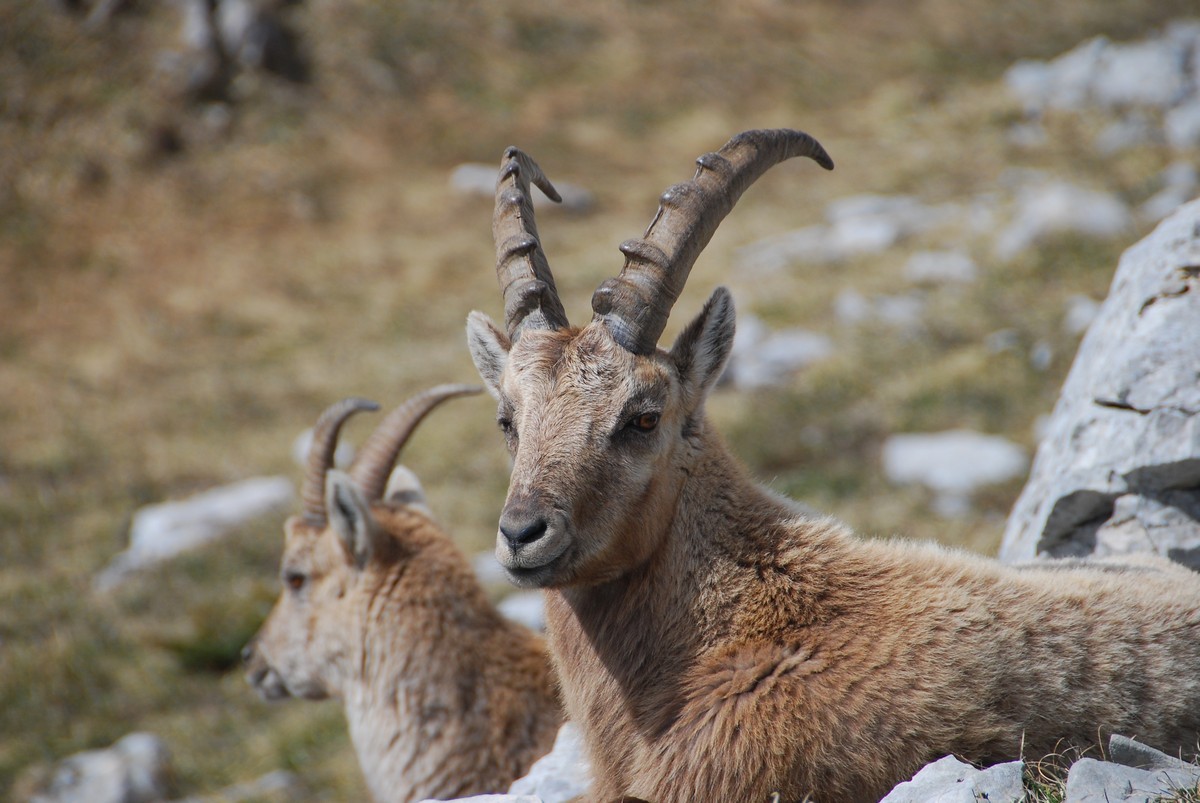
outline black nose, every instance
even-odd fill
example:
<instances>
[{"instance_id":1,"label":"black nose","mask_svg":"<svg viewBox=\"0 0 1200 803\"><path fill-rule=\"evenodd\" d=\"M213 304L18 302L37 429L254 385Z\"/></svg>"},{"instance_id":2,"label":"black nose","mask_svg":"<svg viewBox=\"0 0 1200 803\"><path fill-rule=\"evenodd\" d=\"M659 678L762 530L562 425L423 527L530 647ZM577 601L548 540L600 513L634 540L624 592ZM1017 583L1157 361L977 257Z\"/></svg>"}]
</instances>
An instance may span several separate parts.
<instances>
[{"instance_id":1,"label":"black nose","mask_svg":"<svg viewBox=\"0 0 1200 803\"><path fill-rule=\"evenodd\" d=\"M501 518L499 527L500 532L514 552L520 548L539 539L547 532L547 522L543 517L511 516L506 515Z\"/></svg>"}]
</instances>

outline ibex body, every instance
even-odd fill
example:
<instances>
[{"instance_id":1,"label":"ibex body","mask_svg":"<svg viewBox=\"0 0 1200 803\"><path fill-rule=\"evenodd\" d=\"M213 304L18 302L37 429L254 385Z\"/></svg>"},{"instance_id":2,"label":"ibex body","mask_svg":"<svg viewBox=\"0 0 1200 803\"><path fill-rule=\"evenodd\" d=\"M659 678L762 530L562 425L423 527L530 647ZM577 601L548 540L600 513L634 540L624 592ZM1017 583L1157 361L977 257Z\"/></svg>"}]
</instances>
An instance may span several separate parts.
<instances>
[{"instance_id":1,"label":"ibex body","mask_svg":"<svg viewBox=\"0 0 1200 803\"><path fill-rule=\"evenodd\" d=\"M504 791L552 746L562 716L544 645L532 632L501 617L485 595L466 559L430 516L414 476L398 470L385 492L384 485L402 446L420 418L441 401L475 389L445 385L424 393L394 411L369 438L349 475L329 470L339 427L350 414L375 405L351 398L328 409L316 427L303 492L305 514L288 519L282 568L283 592L266 623L245 651L249 680L266 697L341 698L350 733L371 794L378 801L402 802Z\"/></svg>"},{"instance_id":2,"label":"ibex body","mask_svg":"<svg viewBox=\"0 0 1200 803\"><path fill-rule=\"evenodd\" d=\"M506 300L506 332L474 312L467 330L475 364L499 403L499 421L513 457L512 477L497 536L497 557L516 584L546 588L550 642L569 717L582 724L597 777L593 797L602 802L625 794L651 801L814 799L825 803L874 800L928 762L950 753L981 762L1041 756L1066 747L1094 745L1106 730L1122 732L1168 750L1194 750L1200 737L1200 577L1166 562L1017 569L933 546L861 540L835 522L806 516L753 481L706 421L703 402L724 367L733 340L734 316L729 293L719 288L668 351L655 346L692 263L746 186L779 160L803 154L832 167L820 145L799 131L760 131L737 136L718 153L701 157L695 179L668 190L644 238L623 244L627 266L593 297L594 319L581 329L567 325L527 202L530 183L549 185L527 155L510 148L501 171L494 222L500 283Z\"/></svg>"}]
</instances>

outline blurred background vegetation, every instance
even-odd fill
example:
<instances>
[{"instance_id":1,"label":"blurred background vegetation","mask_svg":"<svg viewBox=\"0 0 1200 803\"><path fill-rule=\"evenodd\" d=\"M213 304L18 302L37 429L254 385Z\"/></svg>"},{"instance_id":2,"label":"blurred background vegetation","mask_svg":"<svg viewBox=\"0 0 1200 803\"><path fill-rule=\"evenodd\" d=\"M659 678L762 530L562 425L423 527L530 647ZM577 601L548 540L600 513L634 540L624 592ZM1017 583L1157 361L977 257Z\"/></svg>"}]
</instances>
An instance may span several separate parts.
<instances>
[{"instance_id":1,"label":"blurred background vegetation","mask_svg":"<svg viewBox=\"0 0 1200 803\"><path fill-rule=\"evenodd\" d=\"M336 398L361 394L389 406L436 382L475 380L462 336L469 309L501 315L490 230L491 200L451 193L447 176L462 161L496 162L509 143L532 152L552 178L589 188L597 202L588 215L541 207L539 224L571 320L587 320L592 288L622 265L615 245L645 228L662 188L691 174L691 160L747 127L797 126L819 137L839 166L829 175L808 165L779 168L745 197L696 266L667 339L720 282L732 283L741 308L769 322L836 334L836 354L778 389L718 392L711 411L734 449L764 481L873 535L901 533L993 553L1019 483L989 489L961 519L934 516L926 491L888 486L879 469L879 446L888 433L972 427L1034 447L1034 420L1050 410L1077 343L1060 325L1068 296L1103 297L1120 251L1145 230L1109 245L1064 238L1002 266L981 255L983 278L967 288L934 290L921 337L900 339L879 328L838 329L831 308L840 291L885 292L895 287L905 251L756 280L735 275L733 252L752 241L820 221L826 204L846 195L911 193L933 204L989 192L1011 166L1037 168L1141 202L1172 155L1154 145L1103 158L1079 145L1087 117L1048 121L1050 140L1036 151L1015 148L1005 133L1021 114L1000 80L1017 58L1050 58L1099 33L1120 40L1146 35L1196 8L1191 0L965 0L531 1L311 0L283 8L307 68L299 82L249 70L236 75L220 102L184 99L162 63L179 43L178 6L134 1L101 26L88 26L72 2L0 2L0 798L19 793L37 767L140 729L159 733L173 750L178 794L200 794L283 767L300 772L315 799L361 799L365 794L337 703L265 705L243 682L236 656L275 598L282 517L268 517L216 544L136 577L108 595L92 591L91 578L123 547L136 508L258 474L299 475L289 455L293 438ZM435 510L469 553L488 548L507 483L507 463L489 399L460 400L428 420L404 457L425 483ZM988 350L987 335L1009 329L1018 348ZM1035 366L1028 345L1047 342L1053 358ZM353 441L375 422L363 419L347 427Z\"/></svg>"}]
</instances>

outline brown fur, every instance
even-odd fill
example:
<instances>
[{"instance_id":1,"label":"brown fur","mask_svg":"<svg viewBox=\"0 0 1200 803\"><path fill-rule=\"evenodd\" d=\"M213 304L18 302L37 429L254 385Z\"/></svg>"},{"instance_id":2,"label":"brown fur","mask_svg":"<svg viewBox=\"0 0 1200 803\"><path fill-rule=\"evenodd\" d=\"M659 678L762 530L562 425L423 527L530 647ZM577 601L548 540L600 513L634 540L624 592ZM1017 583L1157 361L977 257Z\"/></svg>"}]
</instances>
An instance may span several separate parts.
<instances>
[{"instance_id":1,"label":"brown fur","mask_svg":"<svg viewBox=\"0 0 1200 803\"><path fill-rule=\"evenodd\" d=\"M1200 734L1200 577L1164 561L1146 559L1128 566L1012 567L934 546L860 539L832 520L806 517L753 482L704 419L703 401L726 360L733 337L733 304L721 289L670 350L639 357L618 347L598 321L580 329L526 330L514 344L482 315L473 313L467 330L475 363L495 396L514 462L496 553L516 584L546 588L550 642L569 717L583 726L596 777L592 800L628 795L656 802L800 800L809 794L822 803L875 800L928 762L950 753L981 764L1096 744L1108 732L1120 732L1169 751L1194 751ZM540 519L546 533L518 546L503 534ZM646 433L629 428L645 410L659 413L658 427Z\"/></svg>"},{"instance_id":2,"label":"brown fur","mask_svg":"<svg viewBox=\"0 0 1200 803\"><path fill-rule=\"evenodd\" d=\"M397 502L415 498L412 489L390 495L393 501L368 506L360 499L348 500L362 520L348 523L369 539L365 551L356 551L336 532L347 501L329 505L332 524L318 530L297 516L288 521L282 568L285 588L271 615L247 650L248 678L268 698L292 695L316 700L330 695L343 701L351 735L370 790L377 801L401 802L503 791L551 748L562 717L544 645L532 632L503 618L489 602L462 553L419 505ZM334 473L329 480L344 494L354 492L348 477ZM288 578L305 577L302 588L290 588Z\"/></svg>"}]
</instances>

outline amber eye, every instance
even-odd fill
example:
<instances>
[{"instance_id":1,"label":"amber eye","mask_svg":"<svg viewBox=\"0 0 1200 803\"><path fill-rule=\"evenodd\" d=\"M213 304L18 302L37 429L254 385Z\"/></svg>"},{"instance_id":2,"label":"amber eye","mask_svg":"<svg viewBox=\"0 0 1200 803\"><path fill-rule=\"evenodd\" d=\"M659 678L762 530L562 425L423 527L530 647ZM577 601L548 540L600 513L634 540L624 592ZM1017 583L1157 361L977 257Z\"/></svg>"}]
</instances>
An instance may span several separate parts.
<instances>
[{"instance_id":1,"label":"amber eye","mask_svg":"<svg viewBox=\"0 0 1200 803\"><path fill-rule=\"evenodd\" d=\"M307 578L305 574L301 572L293 570L287 570L284 574L283 579L286 586L293 591L298 591L302 589L307 582Z\"/></svg>"},{"instance_id":2,"label":"amber eye","mask_svg":"<svg viewBox=\"0 0 1200 803\"><path fill-rule=\"evenodd\" d=\"M631 419L628 425L631 428L643 432L650 432L654 430L659 422L660 414L656 412L646 412L638 415Z\"/></svg>"}]
</instances>

